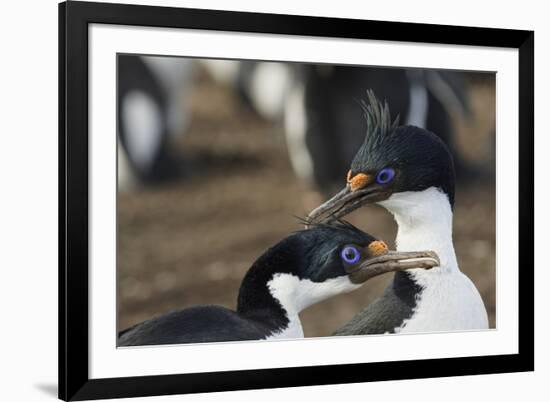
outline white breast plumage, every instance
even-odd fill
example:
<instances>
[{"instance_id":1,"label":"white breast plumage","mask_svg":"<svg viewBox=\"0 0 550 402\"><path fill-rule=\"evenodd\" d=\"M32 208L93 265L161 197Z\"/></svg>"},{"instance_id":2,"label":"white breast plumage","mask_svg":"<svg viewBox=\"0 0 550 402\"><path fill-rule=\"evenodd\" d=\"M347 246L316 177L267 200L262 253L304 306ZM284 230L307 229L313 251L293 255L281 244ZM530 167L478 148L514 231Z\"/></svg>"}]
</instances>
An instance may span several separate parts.
<instances>
[{"instance_id":1,"label":"white breast plumage","mask_svg":"<svg viewBox=\"0 0 550 402\"><path fill-rule=\"evenodd\" d=\"M403 322L400 327L396 328L394 332L424 332L483 329L488 328L487 313L479 292L469 278L462 273L459 269L452 241L452 221L453 215L447 196L438 189L432 187L422 191L398 193L379 203L393 214L398 226L398 232L396 240L396 248L400 251L433 250L440 256L441 266L428 271L419 269L409 271L415 281L422 289L417 298L417 303L411 317Z\"/></svg>"},{"instance_id":2,"label":"white breast plumage","mask_svg":"<svg viewBox=\"0 0 550 402\"><path fill-rule=\"evenodd\" d=\"M476 288L469 278L460 272L442 272L438 267L428 275L420 275L414 279L423 289L418 298L416 307L411 318L405 320L401 326L395 330L396 333L465 330L478 330L488 328L487 314L482 300Z\"/></svg>"}]
</instances>

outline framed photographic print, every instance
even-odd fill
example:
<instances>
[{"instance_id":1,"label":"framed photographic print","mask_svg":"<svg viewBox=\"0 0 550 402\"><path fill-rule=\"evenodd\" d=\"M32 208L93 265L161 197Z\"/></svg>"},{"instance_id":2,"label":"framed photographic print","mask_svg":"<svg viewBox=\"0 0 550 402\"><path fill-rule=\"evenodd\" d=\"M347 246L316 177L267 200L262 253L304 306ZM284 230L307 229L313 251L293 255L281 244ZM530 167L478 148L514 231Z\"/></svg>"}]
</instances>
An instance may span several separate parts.
<instances>
[{"instance_id":1,"label":"framed photographic print","mask_svg":"<svg viewBox=\"0 0 550 402\"><path fill-rule=\"evenodd\" d=\"M59 398L78 400L525 371L534 370L533 259L533 198L534 32L526 31L69 1L59 5L59 200Z\"/></svg>"}]
</instances>

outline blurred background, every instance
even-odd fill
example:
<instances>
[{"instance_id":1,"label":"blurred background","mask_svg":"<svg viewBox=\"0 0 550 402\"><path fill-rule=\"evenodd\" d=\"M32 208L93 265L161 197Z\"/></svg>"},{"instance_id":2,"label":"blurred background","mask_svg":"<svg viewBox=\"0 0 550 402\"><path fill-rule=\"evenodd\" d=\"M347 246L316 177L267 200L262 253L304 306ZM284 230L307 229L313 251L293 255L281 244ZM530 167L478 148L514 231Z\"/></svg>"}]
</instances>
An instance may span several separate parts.
<instances>
[{"instance_id":1,"label":"blurred background","mask_svg":"<svg viewBox=\"0 0 550 402\"><path fill-rule=\"evenodd\" d=\"M436 133L447 143L454 155L458 179L455 204L454 239L460 268L476 283L489 313L490 326L495 328L495 74L489 73L370 67L363 67L118 55L118 98L117 301L119 330L162 313L199 304L218 304L235 309L239 285L246 271L266 249L302 226L296 217L302 217L343 186L350 161L363 140L366 126L358 100L366 98L366 90L372 88L378 97L388 101L393 116L400 115L400 123L422 126ZM390 275L375 278L353 293L336 297L305 310L301 316L306 337L327 336L376 299L391 279ZM345 218L393 247L396 229L392 216L380 207L368 206Z\"/></svg>"}]
</instances>

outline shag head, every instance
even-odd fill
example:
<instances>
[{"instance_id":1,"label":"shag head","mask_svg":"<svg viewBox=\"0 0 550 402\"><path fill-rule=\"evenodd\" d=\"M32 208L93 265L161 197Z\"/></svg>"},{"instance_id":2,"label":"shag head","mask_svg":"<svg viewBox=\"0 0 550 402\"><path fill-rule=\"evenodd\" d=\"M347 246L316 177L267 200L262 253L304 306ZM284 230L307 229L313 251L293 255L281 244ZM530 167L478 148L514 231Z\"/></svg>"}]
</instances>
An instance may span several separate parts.
<instances>
[{"instance_id":1,"label":"shag head","mask_svg":"<svg viewBox=\"0 0 550 402\"><path fill-rule=\"evenodd\" d=\"M429 131L413 126L397 126L398 119L392 121L388 104L380 102L371 90L367 91L368 102L361 102L367 122L367 131L364 142L355 156L348 171L346 187L332 198L310 213L307 219L309 224L326 220L337 219L344 216L363 205L382 201L397 193L421 191L433 187L439 189L447 195L450 205L454 205L454 168L452 156L447 147L439 137Z\"/></svg>"},{"instance_id":2,"label":"shag head","mask_svg":"<svg viewBox=\"0 0 550 402\"><path fill-rule=\"evenodd\" d=\"M239 293L237 310L242 313L256 311L258 307L268 305L273 297L285 311L297 313L313 304L337 295L355 290L371 278L385 273L417 268L429 269L439 265L439 257L432 251L416 252L397 252L388 250L384 242L379 240L344 221L336 221L329 223L315 224L309 229L296 232L282 240L259 257L243 279ZM257 290L268 287L268 294Z\"/></svg>"},{"instance_id":3,"label":"shag head","mask_svg":"<svg viewBox=\"0 0 550 402\"><path fill-rule=\"evenodd\" d=\"M371 278L385 273L417 268L429 269L439 265L439 258L434 252L396 252L388 250L385 243L343 221L315 224L309 229L296 232L285 238L262 254L249 270L242 281L238 297L237 312L255 320L265 319L266 314L276 328L288 328L290 320L307 307L331 297L358 289L365 282ZM277 310L287 316L281 321L275 318Z\"/></svg>"},{"instance_id":4,"label":"shag head","mask_svg":"<svg viewBox=\"0 0 550 402\"><path fill-rule=\"evenodd\" d=\"M414 268L422 268L429 269L439 264L438 256L434 253L429 251L417 252L397 252L389 250L385 243L369 234L362 231L346 221L339 220L329 223L321 223L312 225L309 229L296 232L283 240L269 250L256 261L255 265L262 267L263 272L270 272L269 275L290 274L300 279L306 279L312 282L319 283L340 277L349 277L349 281L354 284L360 284L373 277L388 272L392 272Z\"/></svg>"}]
</instances>

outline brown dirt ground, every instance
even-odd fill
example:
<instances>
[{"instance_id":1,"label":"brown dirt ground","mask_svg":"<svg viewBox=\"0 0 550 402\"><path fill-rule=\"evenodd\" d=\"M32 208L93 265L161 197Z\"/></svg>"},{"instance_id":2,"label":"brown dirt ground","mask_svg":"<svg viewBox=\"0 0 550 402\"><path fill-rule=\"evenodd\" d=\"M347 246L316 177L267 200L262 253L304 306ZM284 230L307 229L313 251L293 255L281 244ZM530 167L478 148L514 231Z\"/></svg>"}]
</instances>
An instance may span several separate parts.
<instances>
[{"instance_id":1,"label":"brown dirt ground","mask_svg":"<svg viewBox=\"0 0 550 402\"><path fill-rule=\"evenodd\" d=\"M191 96L192 124L185 136L178 140L177 146L186 156L186 165L191 171L188 178L169 184L118 196L118 239L117 274L118 328L122 329L158 314L198 304L217 304L234 308L240 281L252 262L267 248L300 227L295 216L303 216L323 198L297 180L290 167L283 136L279 128L261 119L241 104L229 89L216 85L203 74L199 74ZM494 175L479 181L458 186L455 213L454 240L460 266L477 286L488 309L491 327L495 327L495 194ZM307 309L301 315L306 337L328 335L380 295L391 276L372 279L358 291L337 297ZM471 95L474 108L473 124L458 122L460 147L471 160L495 160L488 157L490 138L494 126L495 104L494 79L473 77ZM392 245L396 230L392 217L379 207L368 207L348 216L350 221Z\"/></svg>"}]
</instances>

